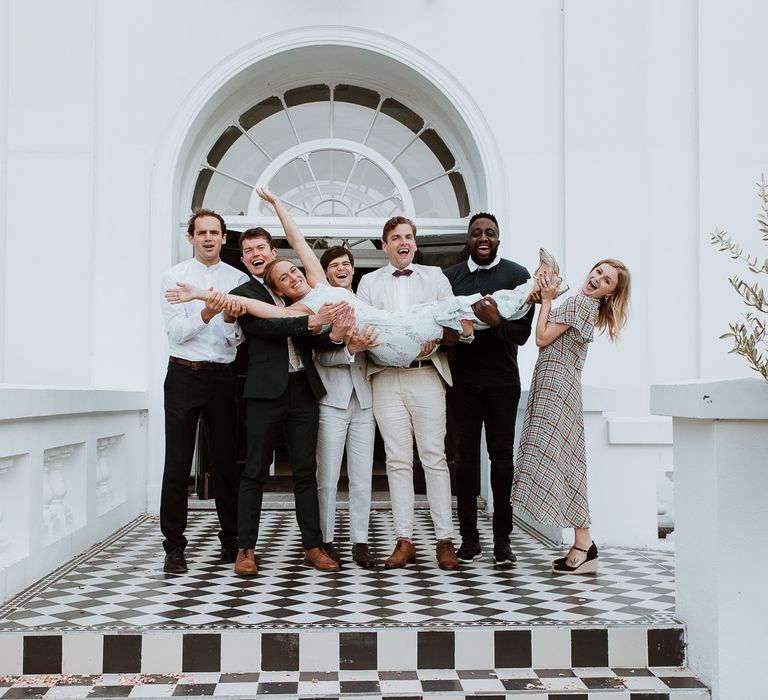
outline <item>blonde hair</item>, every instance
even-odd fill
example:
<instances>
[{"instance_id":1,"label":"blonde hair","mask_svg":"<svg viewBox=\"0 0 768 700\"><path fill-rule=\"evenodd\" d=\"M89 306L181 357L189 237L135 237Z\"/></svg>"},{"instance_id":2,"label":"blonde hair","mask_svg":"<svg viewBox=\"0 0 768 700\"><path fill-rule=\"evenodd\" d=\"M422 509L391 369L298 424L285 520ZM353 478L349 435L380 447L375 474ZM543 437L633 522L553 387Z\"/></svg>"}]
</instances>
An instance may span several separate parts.
<instances>
[{"instance_id":1,"label":"blonde hair","mask_svg":"<svg viewBox=\"0 0 768 700\"><path fill-rule=\"evenodd\" d=\"M609 294L600 299L596 327L607 332L611 341L617 341L620 330L625 326L627 320L631 283L631 277L628 268L619 260L609 258L598 261L589 272L604 264L614 267L618 273L616 288Z\"/></svg>"}]
</instances>

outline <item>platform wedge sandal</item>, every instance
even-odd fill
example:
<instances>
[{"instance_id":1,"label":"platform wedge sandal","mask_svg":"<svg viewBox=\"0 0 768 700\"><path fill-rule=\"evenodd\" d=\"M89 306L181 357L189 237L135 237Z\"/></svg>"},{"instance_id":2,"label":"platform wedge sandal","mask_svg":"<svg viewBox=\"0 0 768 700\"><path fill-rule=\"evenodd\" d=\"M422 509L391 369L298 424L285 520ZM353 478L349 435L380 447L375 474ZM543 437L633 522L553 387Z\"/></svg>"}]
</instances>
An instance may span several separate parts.
<instances>
[{"instance_id":1,"label":"platform wedge sandal","mask_svg":"<svg viewBox=\"0 0 768 700\"><path fill-rule=\"evenodd\" d=\"M555 560L552 565L552 574L575 574L580 575L593 574L597 573L597 567L598 551L594 541L588 550L583 549L574 545L572 548L586 554L586 558L582 561L580 555L574 557L570 565L566 556Z\"/></svg>"}]
</instances>

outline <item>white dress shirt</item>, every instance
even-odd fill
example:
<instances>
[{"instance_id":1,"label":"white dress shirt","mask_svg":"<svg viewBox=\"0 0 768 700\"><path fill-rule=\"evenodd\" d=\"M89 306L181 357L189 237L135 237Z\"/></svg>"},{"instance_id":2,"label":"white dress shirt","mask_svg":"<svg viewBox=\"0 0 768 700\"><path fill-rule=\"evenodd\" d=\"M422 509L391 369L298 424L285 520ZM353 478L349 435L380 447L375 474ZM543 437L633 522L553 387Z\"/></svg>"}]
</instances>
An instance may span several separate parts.
<instances>
[{"instance_id":1,"label":"white dress shirt","mask_svg":"<svg viewBox=\"0 0 768 700\"><path fill-rule=\"evenodd\" d=\"M416 272L411 263L403 269L412 271L412 275L402 275L394 276L394 272L400 270L389 263L386 268L389 274L393 275L394 282L395 296L394 302L395 310L400 311L407 309L410 305L410 287L411 278Z\"/></svg>"},{"instance_id":2,"label":"white dress shirt","mask_svg":"<svg viewBox=\"0 0 768 700\"><path fill-rule=\"evenodd\" d=\"M206 325L200 314L206 303L198 300L172 305L163 298L162 309L171 356L193 361L204 361L229 364L235 360L237 346L244 338L237 323L224 323L223 313L216 314ZM248 276L235 268L221 261L211 266L207 266L192 258L170 268L163 276L162 291L175 287L178 282L187 282L201 288L227 292L249 280Z\"/></svg>"}]
</instances>

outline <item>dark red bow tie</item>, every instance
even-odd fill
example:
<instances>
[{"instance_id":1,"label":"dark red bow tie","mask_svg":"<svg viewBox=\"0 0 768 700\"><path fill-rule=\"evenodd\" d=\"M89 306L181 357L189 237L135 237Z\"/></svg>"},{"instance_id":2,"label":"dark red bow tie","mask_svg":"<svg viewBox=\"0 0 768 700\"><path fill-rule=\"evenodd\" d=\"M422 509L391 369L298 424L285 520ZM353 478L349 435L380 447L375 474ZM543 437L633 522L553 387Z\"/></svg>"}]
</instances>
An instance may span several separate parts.
<instances>
[{"instance_id":1,"label":"dark red bow tie","mask_svg":"<svg viewBox=\"0 0 768 700\"><path fill-rule=\"evenodd\" d=\"M405 276L409 276L414 273L412 269L404 269L402 270L397 270L393 271L392 275L395 277Z\"/></svg>"}]
</instances>

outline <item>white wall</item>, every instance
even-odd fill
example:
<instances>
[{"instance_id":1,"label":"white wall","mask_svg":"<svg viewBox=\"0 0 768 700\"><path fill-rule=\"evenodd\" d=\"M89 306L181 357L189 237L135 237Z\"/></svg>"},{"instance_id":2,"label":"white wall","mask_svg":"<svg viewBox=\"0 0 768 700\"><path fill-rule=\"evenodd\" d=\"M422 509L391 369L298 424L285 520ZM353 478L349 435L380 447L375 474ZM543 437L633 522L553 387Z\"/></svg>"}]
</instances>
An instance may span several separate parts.
<instances>
[{"instance_id":1,"label":"white wall","mask_svg":"<svg viewBox=\"0 0 768 700\"><path fill-rule=\"evenodd\" d=\"M42 0L9 3L8 60L8 97L6 222L7 228L5 268L5 382L88 386L91 382L91 345L89 341L93 308L91 294L93 247L93 153L96 124L94 118L95 0L54 3Z\"/></svg>"},{"instance_id":2,"label":"white wall","mask_svg":"<svg viewBox=\"0 0 768 700\"><path fill-rule=\"evenodd\" d=\"M0 6L0 274L0 310L5 311L6 278L5 273L5 267L7 258L6 245L7 147L8 83L8 4L3 2ZM0 317L0 382L4 380L5 364L5 324Z\"/></svg>"},{"instance_id":3,"label":"white wall","mask_svg":"<svg viewBox=\"0 0 768 700\"><path fill-rule=\"evenodd\" d=\"M755 219L760 207L755 184L762 173L768 174L768 142L765 117L768 112L768 93L763 65L765 60L764 28L768 22L768 4L743 0L726 4L710 0L699 0L699 148L700 170L699 192L701 237L697 254L700 260L699 319L701 331L699 348L701 376L707 378L730 376L759 376L750 370L742 358L726 355L730 342L717 340L718 336L727 330L728 323L734 321L747 310L727 283L727 275L744 273L744 267L730 261L709 244L707 235L716 228L725 229L762 260L768 255L768 248L761 242Z\"/></svg>"},{"instance_id":4,"label":"white wall","mask_svg":"<svg viewBox=\"0 0 768 700\"><path fill-rule=\"evenodd\" d=\"M0 37L7 29L7 90L3 81L4 54L0 52L0 153L7 168L7 180L0 169L0 205L5 197L5 238L2 378L5 382L123 388L150 391L150 482L158 483L162 453L161 387L166 353L158 314L158 271L175 261L175 223L184 216L180 176L161 196L174 200L174 216L158 218L153 211L161 184L152 177L167 141L199 85L232 55L300 27L337 25L389 36L412 47L460 86L481 113L502 165L488 207L500 214L503 254L530 265L541 243L561 256L568 281L577 286L590 264L605 254L623 258L634 272L634 293L630 324L618 346L600 339L590 351L584 382L617 389L618 414L645 414L650 383L749 372L742 361L726 356L728 344L715 339L740 309L724 280L729 264L710 247L705 234L717 225L751 236L757 204L752 185L768 160L768 146L761 129L768 94L761 87L761 34L768 7L754 0L724 6L710 0L481 1L476 3L397 0L386 4L299 0L265 11L260 3L193 1L11 0L0 8ZM536 356L532 342L520 354L525 383ZM7 130L2 105L8 99Z\"/></svg>"}]
</instances>

